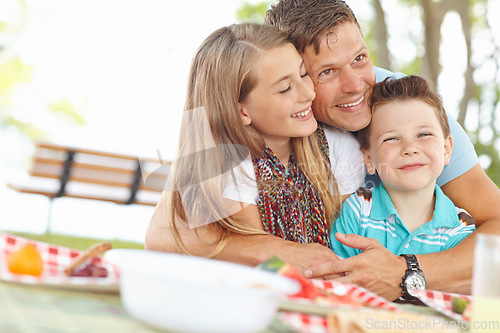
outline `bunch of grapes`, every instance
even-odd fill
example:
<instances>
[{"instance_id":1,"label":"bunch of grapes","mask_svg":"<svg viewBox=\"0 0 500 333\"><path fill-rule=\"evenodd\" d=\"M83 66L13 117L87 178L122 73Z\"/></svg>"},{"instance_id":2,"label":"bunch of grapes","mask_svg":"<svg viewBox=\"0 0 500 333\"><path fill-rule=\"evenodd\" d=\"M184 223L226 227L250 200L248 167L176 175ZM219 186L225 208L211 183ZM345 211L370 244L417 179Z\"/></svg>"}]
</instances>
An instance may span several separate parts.
<instances>
[{"instance_id":1,"label":"bunch of grapes","mask_svg":"<svg viewBox=\"0 0 500 333\"><path fill-rule=\"evenodd\" d=\"M71 276L86 277L100 277L104 278L108 276L108 272L106 268L99 265L101 259L97 258L93 258L91 262L85 265L82 265L74 270L71 274Z\"/></svg>"}]
</instances>

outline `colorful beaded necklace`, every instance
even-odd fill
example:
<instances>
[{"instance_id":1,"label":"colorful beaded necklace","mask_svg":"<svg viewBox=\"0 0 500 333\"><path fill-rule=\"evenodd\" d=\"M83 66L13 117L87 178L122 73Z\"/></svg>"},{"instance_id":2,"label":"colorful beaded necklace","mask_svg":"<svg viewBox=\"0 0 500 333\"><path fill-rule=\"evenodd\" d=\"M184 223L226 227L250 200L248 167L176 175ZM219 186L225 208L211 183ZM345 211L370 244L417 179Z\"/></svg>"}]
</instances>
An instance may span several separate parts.
<instances>
[{"instance_id":1,"label":"colorful beaded necklace","mask_svg":"<svg viewBox=\"0 0 500 333\"><path fill-rule=\"evenodd\" d=\"M300 169L293 154L290 155L288 169L282 164L270 148L266 148L262 157L253 161L259 190L259 196L258 205L264 228L267 232L284 239L301 243L318 243L328 246L329 238L323 203L319 194ZM328 159L328 147L323 129L319 127L317 133L319 143L323 153Z\"/></svg>"}]
</instances>

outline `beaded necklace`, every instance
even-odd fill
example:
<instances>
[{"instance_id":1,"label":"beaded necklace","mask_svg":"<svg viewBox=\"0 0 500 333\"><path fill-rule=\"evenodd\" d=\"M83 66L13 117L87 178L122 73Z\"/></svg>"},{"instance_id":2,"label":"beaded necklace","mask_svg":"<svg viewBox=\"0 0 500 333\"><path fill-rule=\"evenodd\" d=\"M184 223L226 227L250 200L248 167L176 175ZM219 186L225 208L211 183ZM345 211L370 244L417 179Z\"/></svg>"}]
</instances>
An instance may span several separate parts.
<instances>
[{"instance_id":1,"label":"beaded necklace","mask_svg":"<svg viewBox=\"0 0 500 333\"><path fill-rule=\"evenodd\" d=\"M282 164L270 148L266 148L262 157L253 161L259 192L258 206L265 231L284 239L301 243L318 243L328 246L329 238L323 203L319 194L300 169L293 154L290 155L288 169ZM328 147L323 129L319 127L317 133L322 132L317 136L323 153L328 159Z\"/></svg>"}]
</instances>

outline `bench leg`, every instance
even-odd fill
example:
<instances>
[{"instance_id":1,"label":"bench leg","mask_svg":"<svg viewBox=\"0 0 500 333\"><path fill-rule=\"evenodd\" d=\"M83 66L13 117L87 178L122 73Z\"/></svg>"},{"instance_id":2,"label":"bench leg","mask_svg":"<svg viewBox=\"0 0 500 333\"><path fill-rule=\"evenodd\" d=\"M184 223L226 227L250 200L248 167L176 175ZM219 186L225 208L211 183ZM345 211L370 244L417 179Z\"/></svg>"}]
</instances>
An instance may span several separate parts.
<instances>
[{"instance_id":1,"label":"bench leg","mask_svg":"<svg viewBox=\"0 0 500 333\"><path fill-rule=\"evenodd\" d=\"M45 234L50 234L51 222L52 216L53 202L54 198L49 196L48 218L47 216L47 225L46 229Z\"/></svg>"}]
</instances>

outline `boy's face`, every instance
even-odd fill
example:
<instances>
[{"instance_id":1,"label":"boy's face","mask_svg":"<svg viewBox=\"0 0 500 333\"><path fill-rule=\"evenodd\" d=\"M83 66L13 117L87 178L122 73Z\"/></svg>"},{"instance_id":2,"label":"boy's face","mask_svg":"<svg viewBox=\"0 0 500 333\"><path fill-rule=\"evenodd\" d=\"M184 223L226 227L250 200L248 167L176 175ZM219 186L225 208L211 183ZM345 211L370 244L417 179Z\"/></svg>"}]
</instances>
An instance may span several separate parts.
<instances>
[{"instance_id":1,"label":"boy's face","mask_svg":"<svg viewBox=\"0 0 500 333\"><path fill-rule=\"evenodd\" d=\"M345 22L336 27L327 37L322 39L319 51L316 55L313 45L307 46L302 55L306 69L312 78L316 95L312 108L315 116L318 120L333 126L351 131L357 131L367 126L371 118L371 111L367 103L372 87L376 81L375 70L371 61L368 50L358 26L351 22Z\"/></svg>"},{"instance_id":2,"label":"boy's face","mask_svg":"<svg viewBox=\"0 0 500 333\"><path fill-rule=\"evenodd\" d=\"M444 166L449 163L453 145L451 136L444 138L443 131L433 107L422 101L414 99L405 101L395 101L379 106L374 110L370 127L369 142L370 146L364 153L366 166L369 173L373 175L377 171L386 189L402 191L415 191L435 185L435 181L442 171Z\"/></svg>"}]
</instances>

